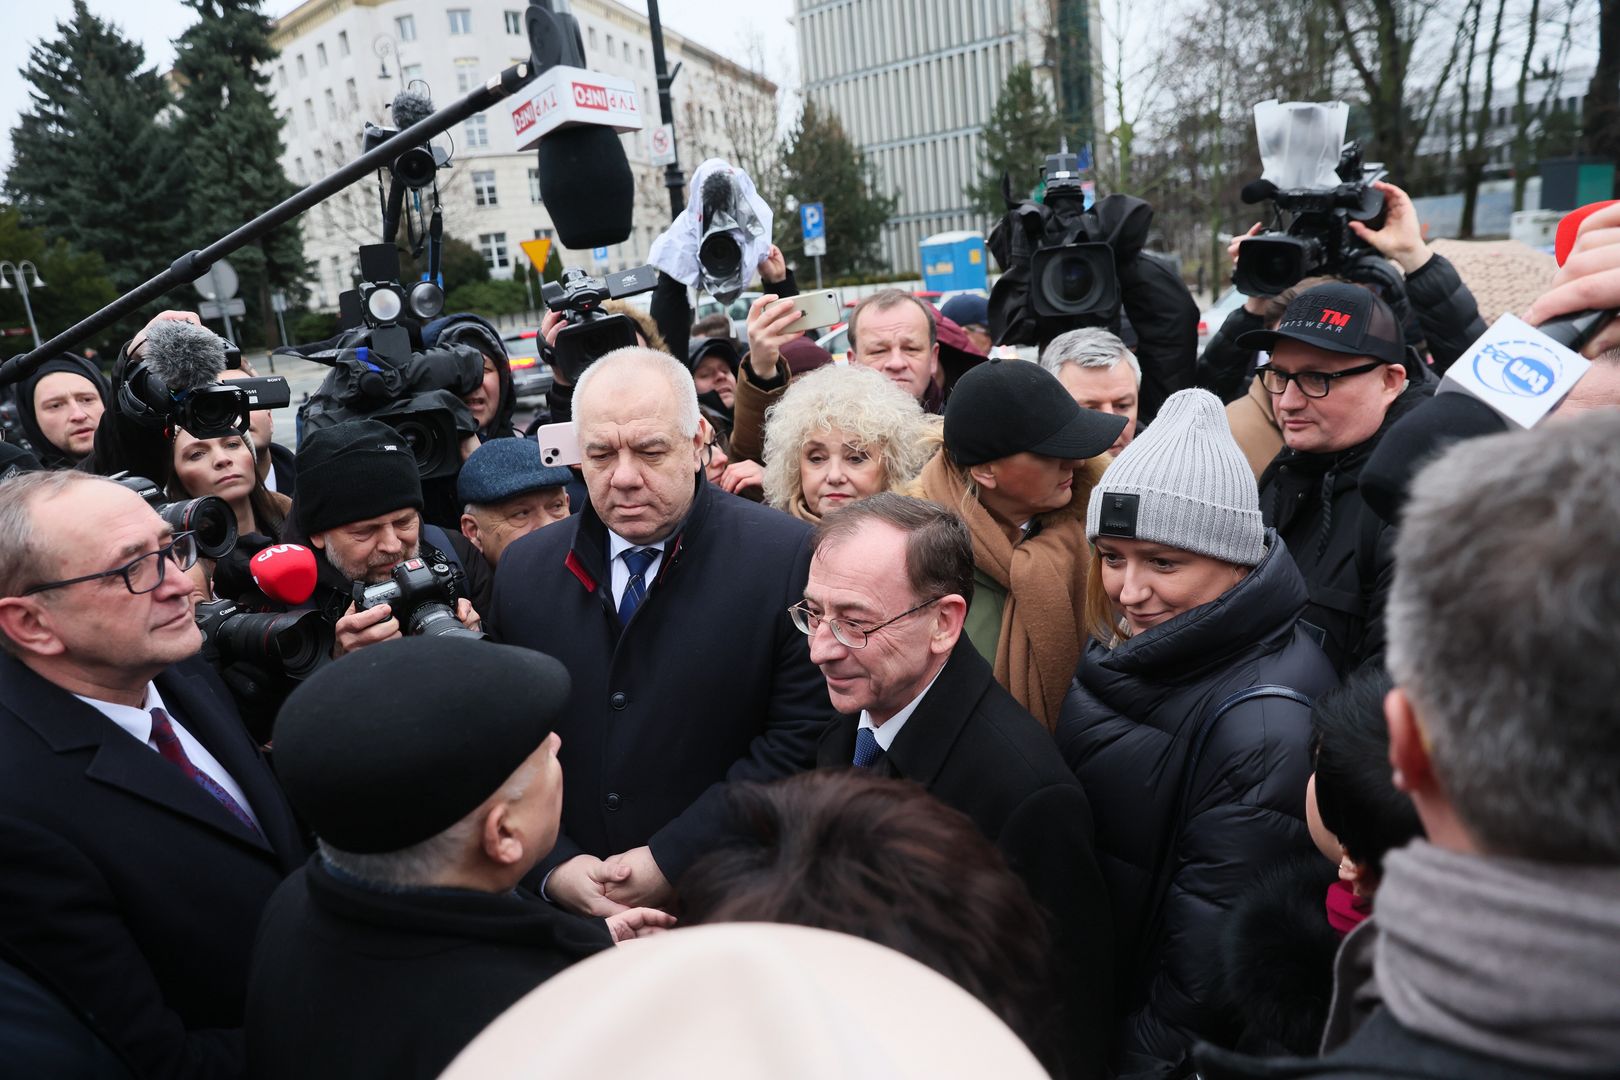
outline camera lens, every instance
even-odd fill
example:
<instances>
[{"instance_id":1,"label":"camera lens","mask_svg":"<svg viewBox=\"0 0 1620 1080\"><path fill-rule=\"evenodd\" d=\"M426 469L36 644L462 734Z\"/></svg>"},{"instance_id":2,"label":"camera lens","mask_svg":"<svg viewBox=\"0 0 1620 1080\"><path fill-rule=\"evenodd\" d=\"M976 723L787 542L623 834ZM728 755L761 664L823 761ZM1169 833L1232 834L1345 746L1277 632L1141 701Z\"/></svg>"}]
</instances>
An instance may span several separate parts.
<instances>
[{"instance_id":1,"label":"camera lens","mask_svg":"<svg viewBox=\"0 0 1620 1080\"><path fill-rule=\"evenodd\" d=\"M305 678L319 666L330 650L330 637L320 613L310 611L298 613L250 613L234 614L221 623L216 632L216 639L223 655L274 669L278 668L295 679Z\"/></svg>"},{"instance_id":2,"label":"camera lens","mask_svg":"<svg viewBox=\"0 0 1620 1080\"><path fill-rule=\"evenodd\" d=\"M414 147L405 151L395 159L393 170L399 180L414 189L420 189L432 183L436 172L436 163L432 152L425 147Z\"/></svg>"},{"instance_id":3,"label":"camera lens","mask_svg":"<svg viewBox=\"0 0 1620 1080\"><path fill-rule=\"evenodd\" d=\"M1086 297L1093 287L1093 276L1090 268L1083 259L1070 257L1062 259L1059 265L1058 293L1062 300L1068 303L1078 303Z\"/></svg>"},{"instance_id":4,"label":"camera lens","mask_svg":"<svg viewBox=\"0 0 1620 1080\"><path fill-rule=\"evenodd\" d=\"M238 527L234 513L224 500L216 496L205 496L197 499L170 503L159 508L159 514L176 532L189 531L195 533L198 552L203 558L218 559L234 549L238 536Z\"/></svg>"},{"instance_id":5,"label":"camera lens","mask_svg":"<svg viewBox=\"0 0 1620 1080\"><path fill-rule=\"evenodd\" d=\"M408 632L413 635L427 637L463 637L481 640L488 636L481 632L467 629L454 615L450 608L441 603L428 603L418 608L412 615Z\"/></svg>"}]
</instances>

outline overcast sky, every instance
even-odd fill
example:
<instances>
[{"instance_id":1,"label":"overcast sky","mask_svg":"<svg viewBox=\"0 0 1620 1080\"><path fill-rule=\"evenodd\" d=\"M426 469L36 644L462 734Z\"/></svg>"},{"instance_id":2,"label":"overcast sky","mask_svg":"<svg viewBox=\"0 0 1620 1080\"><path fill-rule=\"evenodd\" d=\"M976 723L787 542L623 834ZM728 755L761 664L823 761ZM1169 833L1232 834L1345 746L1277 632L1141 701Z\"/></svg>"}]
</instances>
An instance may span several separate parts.
<instances>
[{"instance_id":1,"label":"overcast sky","mask_svg":"<svg viewBox=\"0 0 1620 1080\"><path fill-rule=\"evenodd\" d=\"M797 58L794 32L788 20L793 10L793 0L661 0L659 7L664 26L739 61L751 54L750 43L757 40L764 57L765 74L786 88L797 85ZM0 46L0 167L8 167L11 160L10 131L29 104L28 85L22 75L32 44L56 36L56 23L71 17L72 0L7 0ZM193 22L195 13L177 0L87 0L90 11L120 26L125 35L145 47L147 63L165 71L173 62L173 40ZM265 9L278 17L298 7L297 0L266 0ZM645 12L646 0L618 0L629 7Z\"/></svg>"}]
</instances>

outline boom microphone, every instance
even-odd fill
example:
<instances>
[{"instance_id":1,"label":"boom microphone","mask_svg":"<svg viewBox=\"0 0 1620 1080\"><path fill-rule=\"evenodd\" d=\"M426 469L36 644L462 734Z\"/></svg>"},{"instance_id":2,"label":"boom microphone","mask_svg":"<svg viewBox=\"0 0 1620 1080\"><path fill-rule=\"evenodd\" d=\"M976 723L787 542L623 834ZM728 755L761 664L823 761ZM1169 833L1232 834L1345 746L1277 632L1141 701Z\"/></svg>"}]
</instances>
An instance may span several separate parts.
<instances>
[{"instance_id":1,"label":"boom microphone","mask_svg":"<svg viewBox=\"0 0 1620 1080\"><path fill-rule=\"evenodd\" d=\"M272 602L292 606L304 603L314 592L318 570L315 556L309 548L294 544L276 544L266 548L250 560L249 567L255 585Z\"/></svg>"},{"instance_id":2,"label":"boom microphone","mask_svg":"<svg viewBox=\"0 0 1620 1080\"><path fill-rule=\"evenodd\" d=\"M1255 204L1275 198L1279 190L1274 182L1263 179L1257 179L1244 185L1240 193L1240 197L1245 204Z\"/></svg>"},{"instance_id":3,"label":"boom microphone","mask_svg":"<svg viewBox=\"0 0 1620 1080\"><path fill-rule=\"evenodd\" d=\"M204 327L189 322L165 320L157 322L148 332L142 354L147 368L173 395L215 384L226 366L226 344L224 339Z\"/></svg>"},{"instance_id":4,"label":"boom microphone","mask_svg":"<svg viewBox=\"0 0 1620 1080\"><path fill-rule=\"evenodd\" d=\"M621 140L613 128L591 125L564 127L545 135L537 149L540 190L562 245L577 250L623 243L631 234L634 197L634 183Z\"/></svg>"},{"instance_id":5,"label":"boom microphone","mask_svg":"<svg viewBox=\"0 0 1620 1080\"><path fill-rule=\"evenodd\" d=\"M433 114L434 110L430 97L418 91L407 88L396 95L391 105L391 112L395 125L401 130L410 127Z\"/></svg>"}]
</instances>

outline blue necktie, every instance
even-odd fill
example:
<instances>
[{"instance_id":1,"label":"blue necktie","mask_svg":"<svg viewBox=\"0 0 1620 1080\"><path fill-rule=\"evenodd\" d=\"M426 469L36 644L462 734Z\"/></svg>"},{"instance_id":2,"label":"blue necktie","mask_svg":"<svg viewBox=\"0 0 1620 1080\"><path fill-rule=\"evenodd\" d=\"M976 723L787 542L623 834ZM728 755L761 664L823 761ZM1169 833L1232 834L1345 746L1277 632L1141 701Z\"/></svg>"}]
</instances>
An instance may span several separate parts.
<instances>
[{"instance_id":1,"label":"blue necktie","mask_svg":"<svg viewBox=\"0 0 1620 1080\"><path fill-rule=\"evenodd\" d=\"M621 556L630 572L630 576L620 601L618 612L621 625L626 625L644 600L646 595L645 573L652 562L661 552L655 548L635 548L624 551Z\"/></svg>"},{"instance_id":2,"label":"blue necktie","mask_svg":"<svg viewBox=\"0 0 1620 1080\"><path fill-rule=\"evenodd\" d=\"M853 763L856 767L869 768L879 756L881 752L873 730L869 728L858 728L857 733Z\"/></svg>"}]
</instances>

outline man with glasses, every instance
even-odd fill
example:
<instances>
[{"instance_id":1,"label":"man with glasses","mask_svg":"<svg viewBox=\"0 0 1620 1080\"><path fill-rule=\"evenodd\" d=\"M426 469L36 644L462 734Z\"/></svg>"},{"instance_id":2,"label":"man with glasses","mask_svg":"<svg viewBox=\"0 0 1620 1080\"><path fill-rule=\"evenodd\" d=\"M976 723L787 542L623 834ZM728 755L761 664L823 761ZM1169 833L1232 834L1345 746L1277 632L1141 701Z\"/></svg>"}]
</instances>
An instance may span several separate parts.
<instances>
[{"instance_id":1,"label":"man with glasses","mask_svg":"<svg viewBox=\"0 0 1620 1080\"><path fill-rule=\"evenodd\" d=\"M1370 290L1352 283L1329 282L1299 294L1289 305L1276 328L1245 333L1236 344L1271 353L1258 375L1272 399L1285 446L1260 477L1260 502L1266 525L1277 529L1308 583L1309 600L1303 617L1341 674L1360 664L1372 649L1367 628L1376 628L1392 574L1393 531L1366 511L1359 485L1360 472L1390 425L1432 393L1433 383L1411 381L1402 331L1390 307Z\"/></svg>"},{"instance_id":2,"label":"man with glasses","mask_svg":"<svg viewBox=\"0 0 1620 1080\"><path fill-rule=\"evenodd\" d=\"M1071 1077L1099 1075L1114 1022L1112 1007L1112 929L1107 897L1092 846L1092 817L1084 792L1041 724L995 681L989 665L962 632L974 585L972 541L963 520L932 502L883 492L830 515L818 530L803 600L789 609L795 625L810 638L810 658L820 667L837 715L822 736L817 750L817 767L855 767L920 784L938 799L967 815L1001 852L1047 914L1057 948L1051 973L1064 1007L1060 1023Z\"/></svg>"},{"instance_id":3,"label":"man with glasses","mask_svg":"<svg viewBox=\"0 0 1620 1080\"><path fill-rule=\"evenodd\" d=\"M194 622L192 586L183 573L197 558L192 535L175 533L139 496L115 483L80 472L25 474L0 483L0 832L0 948L58 994L138 1075L228 1076L243 1072L241 1026L250 951L260 911L277 884L306 854L299 830L270 771L242 725L229 694L198 654L202 638Z\"/></svg>"}]
</instances>

